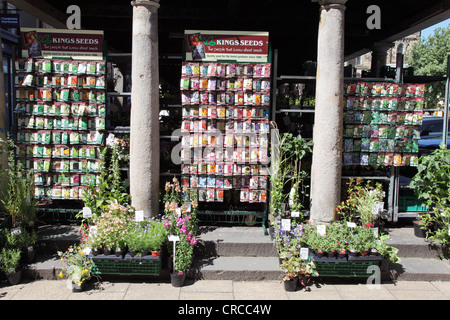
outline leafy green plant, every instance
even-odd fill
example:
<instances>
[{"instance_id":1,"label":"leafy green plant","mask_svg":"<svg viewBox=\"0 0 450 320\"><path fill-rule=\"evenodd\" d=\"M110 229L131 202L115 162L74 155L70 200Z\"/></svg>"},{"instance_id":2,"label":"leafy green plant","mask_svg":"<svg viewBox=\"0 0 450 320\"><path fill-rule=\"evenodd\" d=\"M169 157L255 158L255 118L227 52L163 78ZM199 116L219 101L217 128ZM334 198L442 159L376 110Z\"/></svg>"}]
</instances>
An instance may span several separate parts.
<instances>
[{"instance_id":1,"label":"leafy green plant","mask_svg":"<svg viewBox=\"0 0 450 320\"><path fill-rule=\"evenodd\" d=\"M1 252L0 259L0 270L7 273L13 273L17 271L20 265L19 263L21 256L21 250L17 248L3 248Z\"/></svg>"},{"instance_id":2,"label":"leafy green plant","mask_svg":"<svg viewBox=\"0 0 450 320\"><path fill-rule=\"evenodd\" d=\"M418 197L418 199L423 200L431 211L420 215L420 218L425 228L433 223L437 227L436 230L428 229L428 238L432 241L448 246L450 243L450 168L450 150L447 150L443 144L439 149L434 150L430 155L424 156L419 158L419 163L417 168L418 172L412 179L410 186Z\"/></svg>"},{"instance_id":3,"label":"leafy green plant","mask_svg":"<svg viewBox=\"0 0 450 320\"><path fill-rule=\"evenodd\" d=\"M380 255L394 263L398 263L401 261L397 254L398 253L398 249L394 247L388 245L387 240L389 240L390 236L385 234L384 234L379 237L379 239L375 242L376 244L376 248L377 250Z\"/></svg>"},{"instance_id":4,"label":"leafy green plant","mask_svg":"<svg viewBox=\"0 0 450 320\"><path fill-rule=\"evenodd\" d=\"M96 249L100 245L104 248L114 249L119 248L125 248L125 242L124 238L128 232L130 224L133 222L134 216L134 208L130 206L124 206L116 204L110 204L107 211L105 211L98 217L93 219L93 223L97 228L96 234L94 238Z\"/></svg>"},{"instance_id":5,"label":"leafy green plant","mask_svg":"<svg viewBox=\"0 0 450 320\"><path fill-rule=\"evenodd\" d=\"M278 143L275 152L276 156L273 160L273 166L274 170L271 176L271 183L272 185L270 206L272 215L276 216L281 214L282 205L289 198L289 202L291 211L299 211L303 208L301 196L307 196L306 191L307 186L302 183L307 175L305 171L302 170L301 161L306 154L311 152L311 143L303 139L300 135L296 136L290 133L285 133L280 137L277 131ZM290 193L285 195L284 191L286 186L290 186Z\"/></svg>"},{"instance_id":6,"label":"leafy green plant","mask_svg":"<svg viewBox=\"0 0 450 320\"><path fill-rule=\"evenodd\" d=\"M15 142L11 139L9 139L5 142L1 140L0 143L5 144L6 144L8 155L8 168L6 172L8 177L7 188L2 200L1 201L6 212L11 215L13 227L14 226L26 225L31 227L35 225L36 219L36 207L39 201L35 197L34 172L33 170L23 170L20 164L16 166L15 155Z\"/></svg>"},{"instance_id":7,"label":"leafy green plant","mask_svg":"<svg viewBox=\"0 0 450 320\"><path fill-rule=\"evenodd\" d=\"M168 235L176 236L180 239L176 243L174 253L172 248L168 245L168 250L174 254L174 266L174 270L180 272L186 272L189 267L191 266L193 254L193 248L196 243L197 227L196 215L198 204L196 195L193 193L188 196L191 201L191 209L188 213L188 208L182 199L182 194L185 194L189 191L185 188L181 189L178 179L175 176L172 181L173 183L167 182L165 186L164 205L164 210L163 225L166 229Z\"/></svg>"},{"instance_id":8,"label":"leafy green plant","mask_svg":"<svg viewBox=\"0 0 450 320\"><path fill-rule=\"evenodd\" d=\"M91 273L93 265L91 258L89 258L86 252L86 245L72 245L64 252L58 252L62 265L62 270L59 275L60 278L67 276L69 280L80 285L84 281L91 279Z\"/></svg>"},{"instance_id":9,"label":"leafy green plant","mask_svg":"<svg viewBox=\"0 0 450 320\"><path fill-rule=\"evenodd\" d=\"M109 162L107 158L108 148L104 148L101 153L99 164L99 168L100 174L97 179L90 179L88 182L88 186L81 196L85 207L91 208L93 219L99 216L103 210L107 210L108 206L112 204L127 205L130 201L131 196L127 192L125 187L123 186L120 174L119 159L118 154L119 150L115 143L111 150L111 156ZM77 216L78 218L82 217L82 211ZM88 170L85 174L89 174Z\"/></svg>"}]
</instances>

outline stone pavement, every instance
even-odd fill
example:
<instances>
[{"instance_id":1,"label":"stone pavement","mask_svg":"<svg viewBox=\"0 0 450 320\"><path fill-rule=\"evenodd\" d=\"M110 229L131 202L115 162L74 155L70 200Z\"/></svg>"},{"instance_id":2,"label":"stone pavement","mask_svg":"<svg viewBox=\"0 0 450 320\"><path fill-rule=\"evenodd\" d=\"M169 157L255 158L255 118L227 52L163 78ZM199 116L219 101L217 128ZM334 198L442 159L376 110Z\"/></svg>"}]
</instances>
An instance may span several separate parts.
<instances>
[{"instance_id":1,"label":"stone pavement","mask_svg":"<svg viewBox=\"0 0 450 320\"><path fill-rule=\"evenodd\" d=\"M313 284L307 290L303 289L293 292L285 291L282 283L278 280L256 281L208 280L195 281L187 279L185 285L180 288L173 287L169 282L115 281L106 281L94 282L83 292L74 293L67 286L67 280L33 280L24 279L19 285L8 286L5 281L0 282L0 300L204 300L219 300L231 304L233 300L362 300L450 300L450 281L402 281L381 283L378 287L374 285L370 286L363 282Z\"/></svg>"}]
</instances>

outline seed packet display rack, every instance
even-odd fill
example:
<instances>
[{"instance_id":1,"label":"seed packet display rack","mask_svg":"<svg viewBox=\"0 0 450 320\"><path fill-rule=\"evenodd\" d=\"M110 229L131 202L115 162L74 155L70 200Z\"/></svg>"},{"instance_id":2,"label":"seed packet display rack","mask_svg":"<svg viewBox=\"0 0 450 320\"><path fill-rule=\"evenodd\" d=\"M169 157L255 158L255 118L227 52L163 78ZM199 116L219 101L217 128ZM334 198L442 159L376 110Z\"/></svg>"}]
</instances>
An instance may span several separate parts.
<instances>
[{"instance_id":1,"label":"seed packet display rack","mask_svg":"<svg viewBox=\"0 0 450 320\"><path fill-rule=\"evenodd\" d=\"M344 130L343 165L418 166L418 141L420 137L420 126L422 122L425 84L404 84L384 82L359 82L345 82Z\"/></svg>"},{"instance_id":2,"label":"seed packet display rack","mask_svg":"<svg viewBox=\"0 0 450 320\"><path fill-rule=\"evenodd\" d=\"M237 213L246 213L236 208L244 204L265 204L267 199L269 127L269 112L271 83L270 79L271 67L270 63L224 63L182 62L182 76L180 84L182 103L181 185L196 193L199 203L227 203L226 194L232 190L239 193L239 199L231 203L230 210L224 210L221 214L231 213L230 217ZM205 213L212 214L214 210L204 210ZM264 226L265 214L261 214ZM248 221L254 221L249 217Z\"/></svg>"},{"instance_id":3,"label":"seed packet display rack","mask_svg":"<svg viewBox=\"0 0 450 320\"><path fill-rule=\"evenodd\" d=\"M33 169L35 173L35 198L64 199L81 199L83 187L88 185L90 180L96 182L99 172L99 164L100 148L103 144L106 112L105 99L105 61L93 61L42 59L18 59L15 64L16 70L15 83L17 108L17 163L28 169Z\"/></svg>"}]
</instances>

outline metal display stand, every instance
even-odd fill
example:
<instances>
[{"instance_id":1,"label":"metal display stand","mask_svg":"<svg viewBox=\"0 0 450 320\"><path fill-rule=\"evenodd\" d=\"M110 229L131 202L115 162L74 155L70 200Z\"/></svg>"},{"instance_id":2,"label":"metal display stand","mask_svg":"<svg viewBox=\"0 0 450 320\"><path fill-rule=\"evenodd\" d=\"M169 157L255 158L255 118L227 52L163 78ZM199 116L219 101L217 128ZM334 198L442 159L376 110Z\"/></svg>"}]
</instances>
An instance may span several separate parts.
<instances>
[{"instance_id":1,"label":"metal display stand","mask_svg":"<svg viewBox=\"0 0 450 320\"><path fill-rule=\"evenodd\" d=\"M397 222L399 218L413 218L424 211L411 211L403 212L399 210L400 188L400 167L390 166L389 170L389 174L377 176L370 175L360 177L366 180L376 180L388 182L388 186L387 209L383 211L382 218L393 222ZM274 121L277 113L315 113L314 109L307 109L303 106L295 106L296 109L283 108L277 109L276 98L276 89L278 81L306 83L304 82L312 82L316 80L316 76L299 76L285 75L277 76L277 68L278 50L274 50L273 74L272 107L272 117ZM408 77L408 83L413 83L417 78L422 82L432 82L442 80L446 80L445 102L444 112L443 141L447 147L448 127L449 91L449 77L440 79L437 77ZM373 81L403 83L403 54L397 53L396 79L386 78L351 78L345 77L343 81L350 81L354 80L363 81ZM447 63L447 75L450 75L450 56L448 56ZM343 175L341 179L348 179L355 176ZM424 109L424 111L437 111L434 109Z\"/></svg>"}]
</instances>

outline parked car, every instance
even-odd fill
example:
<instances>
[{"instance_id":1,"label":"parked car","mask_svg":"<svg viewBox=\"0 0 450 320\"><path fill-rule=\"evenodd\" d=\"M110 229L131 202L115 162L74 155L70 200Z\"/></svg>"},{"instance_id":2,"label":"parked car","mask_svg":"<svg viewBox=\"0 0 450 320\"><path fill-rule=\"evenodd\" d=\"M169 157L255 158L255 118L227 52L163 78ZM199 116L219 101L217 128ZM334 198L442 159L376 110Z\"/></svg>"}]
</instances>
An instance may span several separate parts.
<instances>
[{"instance_id":1,"label":"parked car","mask_svg":"<svg viewBox=\"0 0 450 320\"><path fill-rule=\"evenodd\" d=\"M419 141L419 155L425 155L430 153L434 150L438 148L442 142L443 124L443 118L439 117L424 117L420 130L421 137ZM450 148L450 135L447 131L447 148ZM448 122L450 129L450 118Z\"/></svg>"}]
</instances>

